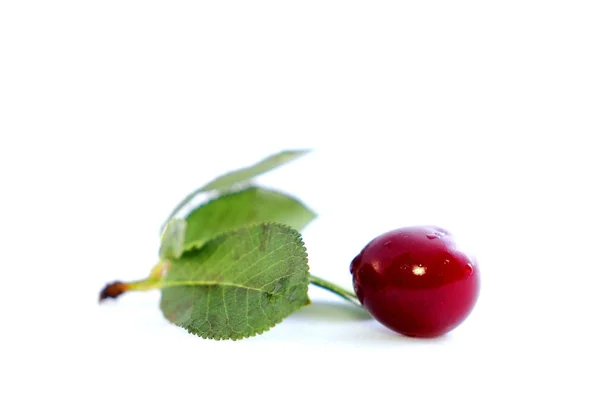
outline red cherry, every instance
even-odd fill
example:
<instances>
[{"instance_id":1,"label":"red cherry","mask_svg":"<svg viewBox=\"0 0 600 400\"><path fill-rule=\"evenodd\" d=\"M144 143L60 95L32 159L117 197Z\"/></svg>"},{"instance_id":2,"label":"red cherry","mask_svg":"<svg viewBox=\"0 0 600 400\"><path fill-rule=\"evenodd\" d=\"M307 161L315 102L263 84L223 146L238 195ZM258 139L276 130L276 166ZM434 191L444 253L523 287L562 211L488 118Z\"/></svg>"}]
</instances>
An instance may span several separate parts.
<instances>
[{"instance_id":1,"label":"red cherry","mask_svg":"<svg viewBox=\"0 0 600 400\"><path fill-rule=\"evenodd\" d=\"M406 336L421 337L434 337L442 335L457 327L470 313L478 298L480 283L479 271L476 262L457 249L451 235L443 229L427 226L425 227L408 227L388 232L372 240L351 263L354 288L358 298L367 311L376 319L389 328Z\"/></svg>"}]
</instances>

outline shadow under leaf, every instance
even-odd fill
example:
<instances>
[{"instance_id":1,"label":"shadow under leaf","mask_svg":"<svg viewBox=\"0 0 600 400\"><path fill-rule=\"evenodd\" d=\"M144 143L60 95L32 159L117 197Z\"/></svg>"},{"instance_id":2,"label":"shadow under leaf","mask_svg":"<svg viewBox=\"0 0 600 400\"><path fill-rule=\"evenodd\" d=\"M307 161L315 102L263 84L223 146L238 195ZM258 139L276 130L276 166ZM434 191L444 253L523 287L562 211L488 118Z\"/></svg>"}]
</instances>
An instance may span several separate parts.
<instances>
[{"instance_id":1,"label":"shadow under leaf","mask_svg":"<svg viewBox=\"0 0 600 400\"><path fill-rule=\"evenodd\" d=\"M311 304L297 311L288 318L323 321L341 321L364 320L372 318L368 312L362 308L351 304L316 300Z\"/></svg>"}]
</instances>

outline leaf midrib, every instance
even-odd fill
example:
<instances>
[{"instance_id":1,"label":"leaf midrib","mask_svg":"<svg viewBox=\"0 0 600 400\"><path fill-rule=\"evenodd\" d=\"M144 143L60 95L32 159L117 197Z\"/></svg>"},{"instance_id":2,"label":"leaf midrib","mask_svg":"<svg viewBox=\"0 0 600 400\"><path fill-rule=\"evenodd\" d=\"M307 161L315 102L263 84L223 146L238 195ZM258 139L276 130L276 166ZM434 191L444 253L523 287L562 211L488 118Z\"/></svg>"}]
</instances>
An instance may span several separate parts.
<instances>
[{"instance_id":1,"label":"leaf midrib","mask_svg":"<svg viewBox=\"0 0 600 400\"><path fill-rule=\"evenodd\" d=\"M232 282L216 281L170 281L162 282L160 286L162 288L184 286L222 286L238 288L255 291L263 293L270 293L269 291L258 288L251 287L233 283Z\"/></svg>"}]
</instances>

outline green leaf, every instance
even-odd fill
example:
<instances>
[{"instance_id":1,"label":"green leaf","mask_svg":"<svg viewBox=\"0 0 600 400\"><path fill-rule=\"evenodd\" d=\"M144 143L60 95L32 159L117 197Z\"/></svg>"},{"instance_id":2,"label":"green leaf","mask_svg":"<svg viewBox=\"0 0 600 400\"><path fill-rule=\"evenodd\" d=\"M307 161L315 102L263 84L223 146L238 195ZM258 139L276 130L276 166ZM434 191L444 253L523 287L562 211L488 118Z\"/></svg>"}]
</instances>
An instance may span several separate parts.
<instances>
[{"instance_id":1,"label":"green leaf","mask_svg":"<svg viewBox=\"0 0 600 400\"><path fill-rule=\"evenodd\" d=\"M169 220L174 217L177 213L187 205L198 195L204 192L215 191L229 191L236 185L247 181L255 177L272 170L297 158L309 152L309 150L294 150L290 151L286 151L270 156L251 166L230 172L215 179L204 186L188 194L175 208L171 213L160 230L164 229Z\"/></svg>"},{"instance_id":2,"label":"green leaf","mask_svg":"<svg viewBox=\"0 0 600 400\"><path fill-rule=\"evenodd\" d=\"M178 219L173 219L169 221L161 239L161 245L159 253L161 259L176 259L183 253L186 233L187 224L186 220Z\"/></svg>"},{"instance_id":3,"label":"green leaf","mask_svg":"<svg viewBox=\"0 0 600 400\"><path fill-rule=\"evenodd\" d=\"M215 190L228 190L235 184L246 181L274 169L295 159L309 152L306 150L296 150L294 151L284 151L274 155L272 155L249 167L230 172L215 179L198 190L200 192Z\"/></svg>"},{"instance_id":4,"label":"green leaf","mask_svg":"<svg viewBox=\"0 0 600 400\"><path fill-rule=\"evenodd\" d=\"M193 247L200 247L207 241L225 232L245 226L265 222L277 222L288 225L297 230L302 230L317 215L297 200L289 196L273 191L255 187L252 187L239 192L227 194L200 206L189 214L186 219L187 223L184 245L186 249Z\"/></svg>"},{"instance_id":5,"label":"green leaf","mask_svg":"<svg viewBox=\"0 0 600 400\"><path fill-rule=\"evenodd\" d=\"M306 251L298 231L284 225L269 223L242 228L222 235L206 243L203 247L184 252L179 259L173 260L162 284L161 310L167 319L191 333L205 338L216 339L240 339L263 333L303 306L310 303L307 293L309 278Z\"/></svg>"}]
</instances>

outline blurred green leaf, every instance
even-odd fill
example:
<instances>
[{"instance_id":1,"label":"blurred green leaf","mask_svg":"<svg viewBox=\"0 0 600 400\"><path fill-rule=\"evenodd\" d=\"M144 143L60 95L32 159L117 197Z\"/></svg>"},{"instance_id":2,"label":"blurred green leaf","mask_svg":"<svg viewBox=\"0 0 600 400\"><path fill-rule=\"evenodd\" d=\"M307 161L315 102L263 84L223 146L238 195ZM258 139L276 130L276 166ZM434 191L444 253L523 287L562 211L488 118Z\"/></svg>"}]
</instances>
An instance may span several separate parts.
<instances>
[{"instance_id":1,"label":"blurred green leaf","mask_svg":"<svg viewBox=\"0 0 600 400\"><path fill-rule=\"evenodd\" d=\"M184 248L199 247L209 240L225 232L245 226L265 222L276 222L290 226L297 230L301 230L311 221L315 218L316 214L300 202L292 197L273 191L255 187L252 187L241 191L227 194L200 206L189 214L186 219L187 227L185 233Z\"/></svg>"},{"instance_id":2,"label":"blurred green leaf","mask_svg":"<svg viewBox=\"0 0 600 400\"><path fill-rule=\"evenodd\" d=\"M186 233L187 221L180 219L171 219L166 228L161 239L161 246L159 252L160 259L176 259L183 253Z\"/></svg>"},{"instance_id":3,"label":"blurred green leaf","mask_svg":"<svg viewBox=\"0 0 600 400\"><path fill-rule=\"evenodd\" d=\"M212 191L228 191L238 184L246 182L255 177L272 170L297 158L309 152L309 150L289 150L270 156L251 166L232 171L217 178L200 188L195 190L185 197L175 208L161 227L162 232L169 220L176 216L178 212L191 202L200 193Z\"/></svg>"}]
</instances>

